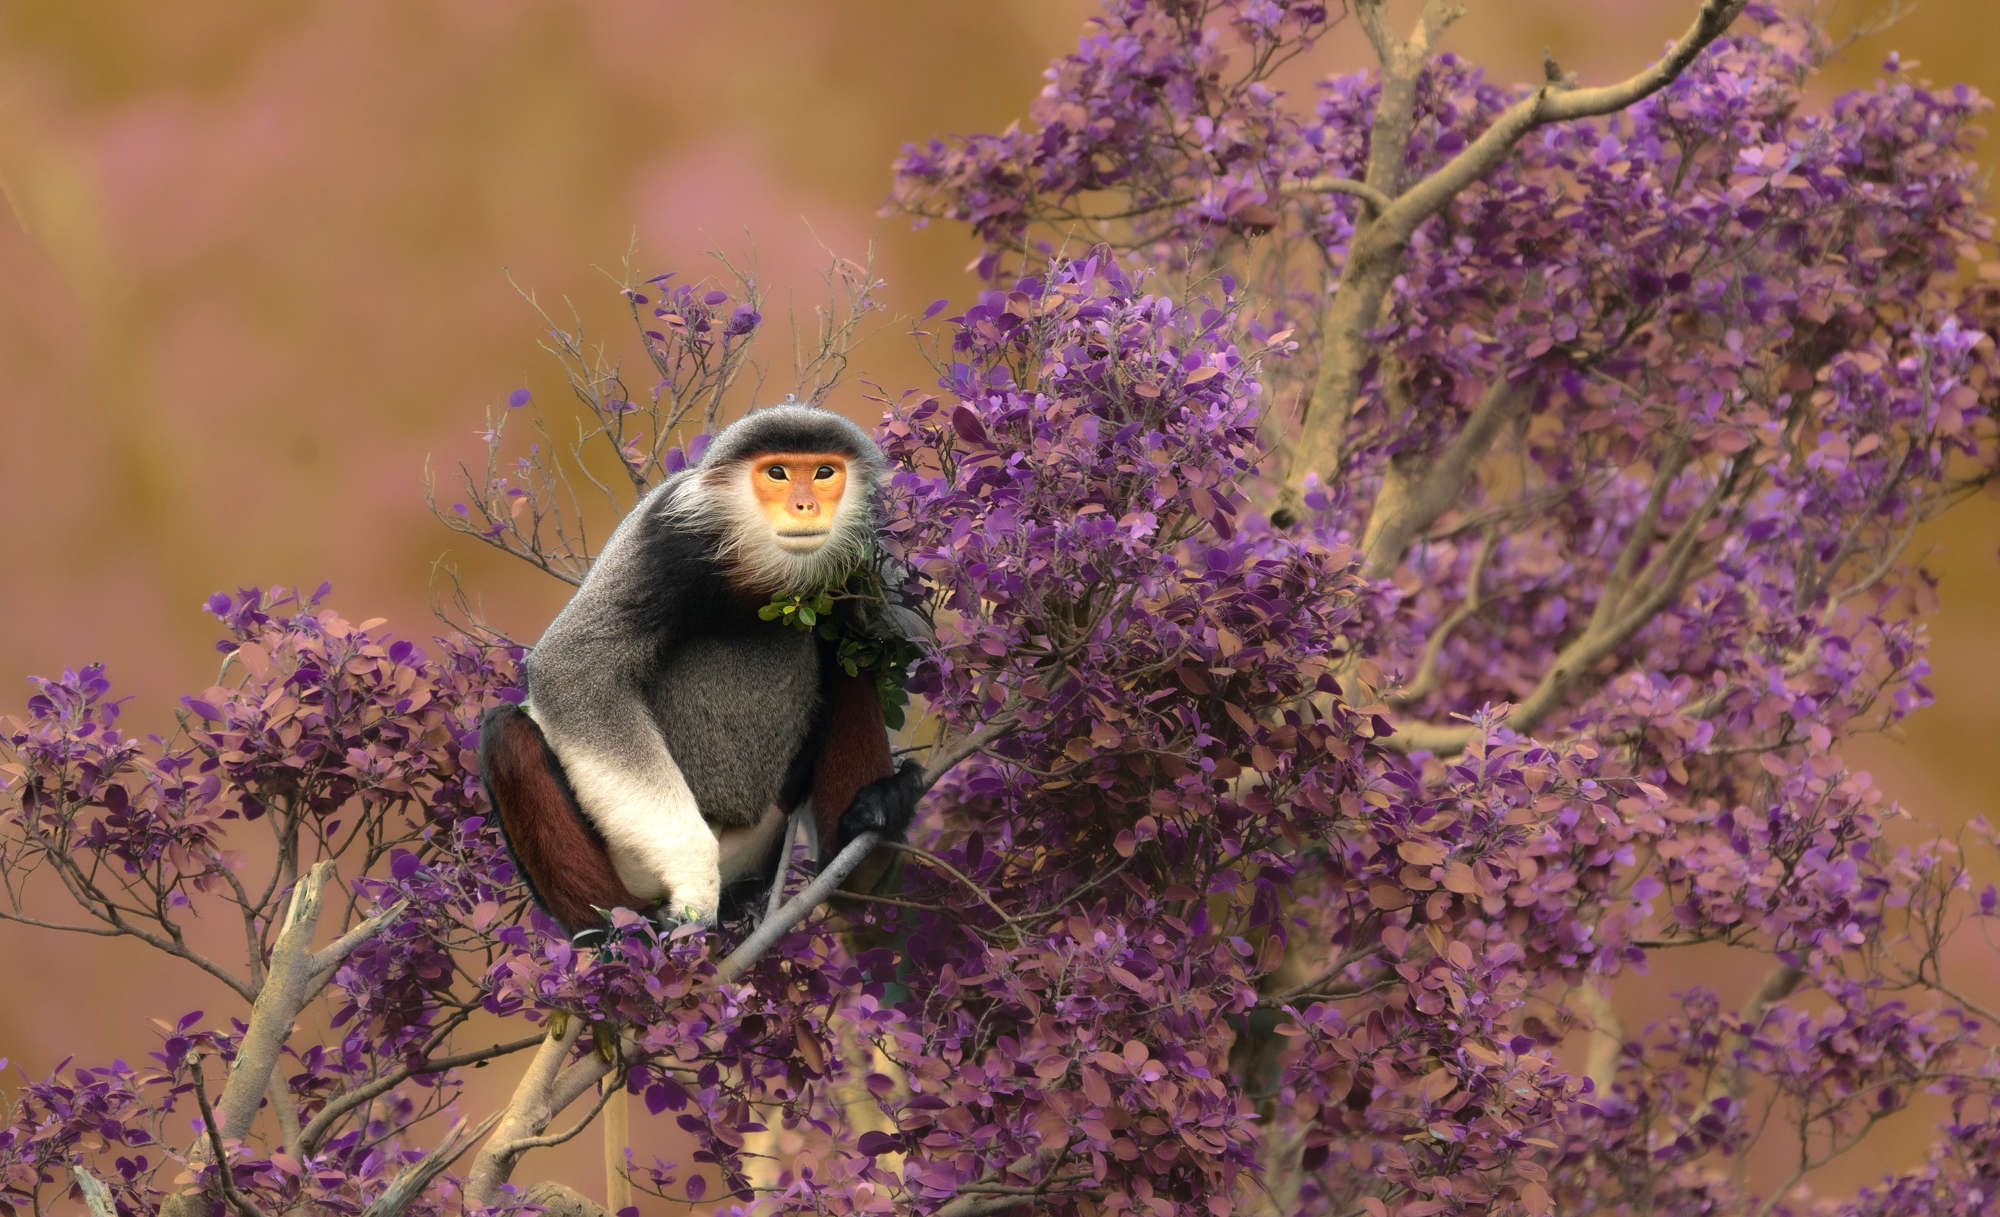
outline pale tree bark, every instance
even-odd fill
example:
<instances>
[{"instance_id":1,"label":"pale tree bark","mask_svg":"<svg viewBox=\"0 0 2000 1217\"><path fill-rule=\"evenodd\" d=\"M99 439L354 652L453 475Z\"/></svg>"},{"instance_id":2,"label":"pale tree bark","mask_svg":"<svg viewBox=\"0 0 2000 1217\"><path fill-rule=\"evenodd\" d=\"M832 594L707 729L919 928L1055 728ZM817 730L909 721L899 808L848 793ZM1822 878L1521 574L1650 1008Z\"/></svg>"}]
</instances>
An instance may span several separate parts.
<instances>
[{"instance_id":1,"label":"pale tree bark","mask_svg":"<svg viewBox=\"0 0 2000 1217\"><path fill-rule=\"evenodd\" d=\"M1348 426L1369 352L1366 333L1377 324L1413 232L1461 192L1497 168L1523 137L1541 126L1621 111L1669 84L1737 18L1746 0L1704 0L1688 30L1652 65L1622 82L1591 88L1571 87L1552 66L1549 80L1501 114L1477 139L1439 168L1405 189L1399 181L1412 130L1417 81L1444 30L1463 10L1450 0L1427 0L1410 36L1398 39L1388 26L1385 0L1356 0L1356 12L1381 62L1382 89L1370 130L1370 155L1364 183L1323 184L1370 201L1357 218L1349 249L1320 324L1319 362L1286 478L1289 497L1296 498L1309 476L1331 477L1343 463ZM1453 458L1467 467L1484 449L1474 441ZM1392 565L1401 555L1386 545L1370 561ZM1414 483L1426 480L1429 471L1405 473Z\"/></svg>"},{"instance_id":2,"label":"pale tree bark","mask_svg":"<svg viewBox=\"0 0 2000 1217\"><path fill-rule=\"evenodd\" d=\"M192 1162L215 1162L225 1200L244 1217L253 1217L258 1207L234 1189L227 1176L226 1143L248 1137L260 1107L270 1099L284 1144L295 1151L302 1139L296 1111L277 1068L300 1012L323 992L339 964L403 912L401 901L360 923L317 952L312 946L322 912L325 887L335 874L334 862L321 860L299 878L255 996L243 1040L217 1103L209 1108L200 1059L190 1061L207 1133L190 1152ZM162 1217L191 1217L208 1212L209 1199L200 1191L186 1190L168 1198L161 1208Z\"/></svg>"}]
</instances>

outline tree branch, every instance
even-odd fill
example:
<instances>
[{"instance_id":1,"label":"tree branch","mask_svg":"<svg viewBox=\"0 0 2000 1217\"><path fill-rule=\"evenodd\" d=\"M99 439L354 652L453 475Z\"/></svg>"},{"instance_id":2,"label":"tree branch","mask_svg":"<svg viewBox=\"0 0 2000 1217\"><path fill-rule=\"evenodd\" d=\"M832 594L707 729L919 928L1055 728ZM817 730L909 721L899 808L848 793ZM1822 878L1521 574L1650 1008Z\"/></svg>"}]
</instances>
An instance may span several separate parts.
<instances>
[{"instance_id":1,"label":"tree branch","mask_svg":"<svg viewBox=\"0 0 2000 1217\"><path fill-rule=\"evenodd\" d=\"M1592 88L1566 88L1560 82L1548 81L1504 112L1491 126L1457 155L1401 195L1383 214L1380 221L1406 239L1422 221L1444 207L1458 193L1496 168L1522 138L1541 126L1618 112L1653 94L1676 79L1702 50L1718 38L1741 13L1746 0L1704 0L1690 27L1659 60L1625 81Z\"/></svg>"},{"instance_id":2,"label":"tree branch","mask_svg":"<svg viewBox=\"0 0 2000 1217\"><path fill-rule=\"evenodd\" d=\"M1669 453L1656 471L1647 501L1614 562L1591 618L1590 627L1598 629L1608 628L1622 606L1638 556L1653 539L1667 497L1674 482L1687 463L1690 448L1685 437L1678 437Z\"/></svg>"},{"instance_id":3,"label":"tree branch","mask_svg":"<svg viewBox=\"0 0 2000 1217\"><path fill-rule=\"evenodd\" d=\"M79 1164L71 1164L70 1170L87 1208L93 1217L118 1217L112 1195L104 1183L88 1170Z\"/></svg>"},{"instance_id":4,"label":"tree branch","mask_svg":"<svg viewBox=\"0 0 2000 1217\"><path fill-rule=\"evenodd\" d=\"M1685 587L1699 546L1701 533L1725 499L1736 490L1743 466L1732 463L1631 584L1645 590L1634 599L1622 597L1606 611L1602 602L1585 628L1559 651L1533 690L1504 717L1504 726L1519 732L1530 732L1559 707L1570 691L1592 679L1594 668L1624 645ZM1470 723L1452 727L1416 722L1395 723L1395 734L1380 741L1383 748L1404 753L1423 751L1443 756L1455 754L1471 743L1481 729ZM1652 532L1650 520L1655 518L1649 507L1635 526L1635 535ZM1664 465L1653 495L1664 496L1669 469Z\"/></svg>"},{"instance_id":5,"label":"tree branch","mask_svg":"<svg viewBox=\"0 0 2000 1217\"><path fill-rule=\"evenodd\" d=\"M499 1202L500 1188L504 1185L524 1148L520 1143L538 1134L561 1109L551 1105L551 1093L561 1067L583 1030L583 1020L570 1018L559 1031L552 1026L521 1079L497 1126L475 1159L464 1186L469 1206L491 1206Z\"/></svg>"},{"instance_id":6,"label":"tree branch","mask_svg":"<svg viewBox=\"0 0 2000 1217\"><path fill-rule=\"evenodd\" d=\"M1490 526L1483 535L1480 547L1474 554L1466 580L1466 592L1463 600L1431 633L1425 642L1416 671L1407 685L1388 694L1385 699L1391 705L1406 706L1422 700L1437 688L1439 667L1443 648L1457 629L1479 611L1482 604L1481 584L1485 568L1497 546L1499 530Z\"/></svg>"},{"instance_id":7,"label":"tree branch","mask_svg":"<svg viewBox=\"0 0 2000 1217\"><path fill-rule=\"evenodd\" d=\"M1616 1075L1618 1062L1623 1049L1624 1027L1600 979L1586 979L1576 991L1583 1009L1590 1019L1585 1074L1593 1083L1593 1093L1601 1098L1609 1094Z\"/></svg>"},{"instance_id":8,"label":"tree branch","mask_svg":"<svg viewBox=\"0 0 2000 1217\"><path fill-rule=\"evenodd\" d=\"M630 1143L629 1114L629 1095L626 1090L624 1077L607 1077L603 1085L608 1088L598 1103L604 1114L603 1140L606 1198L606 1207L615 1213L633 1205L633 1183L625 1159Z\"/></svg>"},{"instance_id":9,"label":"tree branch","mask_svg":"<svg viewBox=\"0 0 2000 1217\"><path fill-rule=\"evenodd\" d=\"M523 1076L512 1099L500 1115L498 1126L476 1159L465 1183L465 1195L473 1205L493 1205L522 1155L529 1149L559 1144L573 1138L594 1119L616 1088L605 1089L596 1104L570 1129L558 1135L542 1132L554 1118L610 1074L622 1053L610 1058L591 1052L566 1069L561 1067L585 1027L583 1020L570 1017L559 1031L553 1029Z\"/></svg>"},{"instance_id":10,"label":"tree branch","mask_svg":"<svg viewBox=\"0 0 2000 1217\"><path fill-rule=\"evenodd\" d=\"M266 1087L265 1097L271 1106L279 1128L279 1140L286 1152L303 1161L303 1146L302 1133L297 1106L290 1091L288 1082L281 1071L273 1069Z\"/></svg>"},{"instance_id":11,"label":"tree branch","mask_svg":"<svg viewBox=\"0 0 2000 1217\"><path fill-rule=\"evenodd\" d=\"M1412 539L1458 501L1475 465L1486 454L1503 425L1515 416L1530 396L1523 386L1502 377L1471 412L1462 428L1413 487L1408 479L1387 472L1374 502L1362 539L1364 577L1384 579L1395 570Z\"/></svg>"},{"instance_id":12,"label":"tree branch","mask_svg":"<svg viewBox=\"0 0 2000 1217\"><path fill-rule=\"evenodd\" d=\"M965 735L940 741L933 753L924 775L924 789L928 789L960 762L981 751L1011 731L1016 725L1012 715L1001 715L992 720L984 727Z\"/></svg>"},{"instance_id":13,"label":"tree branch","mask_svg":"<svg viewBox=\"0 0 2000 1217\"><path fill-rule=\"evenodd\" d=\"M310 945L322 911L323 887L335 869L331 861L321 861L309 869L296 884L283 926L275 943L264 980L257 994L242 1042L221 1097L222 1135L231 1138L246 1137L299 1012L319 986L312 985Z\"/></svg>"},{"instance_id":14,"label":"tree branch","mask_svg":"<svg viewBox=\"0 0 2000 1217\"><path fill-rule=\"evenodd\" d=\"M353 927L324 948L313 954L309 962L309 975L316 980L331 972L364 942L371 938L396 919L407 908L407 900L398 901Z\"/></svg>"},{"instance_id":15,"label":"tree branch","mask_svg":"<svg viewBox=\"0 0 2000 1217\"><path fill-rule=\"evenodd\" d=\"M935 1217L974 1217L1031 1203L1055 1185L1056 1180L1045 1180L1038 1185L1009 1187L1001 1180L1038 1165L1053 1170L1067 1153L1067 1147L1050 1145L1015 1160L1002 1170L990 1170L978 1179L961 1186L958 1195L935 1210Z\"/></svg>"},{"instance_id":16,"label":"tree branch","mask_svg":"<svg viewBox=\"0 0 2000 1217\"><path fill-rule=\"evenodd\" d=\"M544 1134L526 1138L516 1143L515 1148L519 1151L535 1148L545 1148L563 1144L577 1137L596 1117L605 1108L612 1097L623 1093L622 1087L613 1087L600 1090L597 1102L567 1130L553 1134ZM597 1079L589 1083L590 1088L597 1087ZM588 1060L600 1060L594 1054Z\"/></svg>"},{"instance_id":17,"label":"tree branch","mask_svg":"<svg viewBox=\"0 0 2000 1217\"><path fill-rule=\"evenodd\" d=\"M1330 193L1343 194L1360 199L1367 207L1369 215L1378 215L1392 203L1391 196L1365 182L1341 177L1319 177L1303 182L1296 186L1285 189L1283 193L1289 195L1314 195Z\"/></svg>"},{"instance_id":18,"label":"tree branch","mask_svg":"<svg viewBox=\"0 0 2000 1217\"><path fill-rule=\"evenodd\" d=\"M1706 1097L1710 1101L1726 1096L1740 1099L1748 1088L1747 1061L1728 1059L1745 1050L1752 1035L1773 1006L1790 996L1804 979L1805 973L1800 967L1781 965L1768 974L1746 1004L1741 1016L1746 1032L1729 1035L1718 1049L1717 1062L1722 1067L1711 1083Z\"/></svg>"},{"instance_id":19,"label":"tree branch","mask_svg":"<svg viewBox=\"0 0 2000 1217\"><path fill-rule=\"evenodd\" d=\"M564 1184L553 1181L544 1181L528 1188L523 1195L524 1204L540 1209L545 1217L612 1217L611 1212L587 1197Z\"/></svg>"},{"instance_id":20,"label":"tree branch","mask_svg":"<svg viewBox=\"0 0 2000 1217\"><path fill-rule=\"evenodd\" d=\"M731 982L753 965L780 939L828 898L881 840L880 833L864 832L855 837L801 892L764 919L748 937L717 966L717 982Z\"/></svg>"},{"instance_id":21,"label":"tree branch","mask_svg":"<svg viewBox=\"0 0 2000 1217\"><path fill-rule=\"evenodd\" d=\"M501 1113L496 1112L468 1131L464 1119L456 1121L443 1139L425 1157L400 1172L391 1185L364 1212L363 1217L400 1217L441 1172L450 1166L500 1119Z\"/></svg>"},{"instance_id":22,"label":"tree branch","mask_svg":"<svg viewBox=\"0 0 2000 1217\"><path fill-rule=\"evenodd\" d=\"M1690 29L1654 64L1625 82L1588 89L1573 89L1551 80L1510 108L1462 152L1406 191L1399 184L1412 126L1416 83L1431 52L1431 43L1456 13L1440 0L1428 0L1417 28L1408 41L1396 42L1388 32L1381 0L1357 4L1357 14L1382 60L1382 88L1372 123L1365 185L1393 198L1389 204L1358 223L1320 324L1319 364L1301 419L1301 434L1285 472L1286 497L1296 500L1309 476L1331 476L1340 464L1363 368L1374 352L1365 335L1378 322L1408 242L1418 225L1499 165L1521 139L1538 126L1619 111L1668 85L1739 16L1746 0L1704 0Z\"/></svg>"},{"instance_id":23,"label":"tree branch","mask_svg":"<svg viewBox=\"0 0 2000 1217\"><path fill-rule=\"evenodd\" d=\"M201 1069L203 1061L201 1053L190 1054L188 1062L198 1107L205 1131L211 1163L216 1171L220 1188L225 1199L243 1217L267 1217L260 1206L236 1187L229 1163L223 1135L218 1129L217 1115L209 1100ZM162 1205L161 1217L173 1217L172 1206L178 1201L183 1208L190 1208L190 1193L180 1193Z\"/></svg>"},{"instance_id":24,"label":"tree branch","mask_svg":"<svg viewBox=\"0 0 2000 1217\"><path fill-rule=\"evenodd\" d=\"M1019 928L1019 921L1005 912L986 890L942 858L925 849L902 842L887 842L887 846L892 849L918 858L954 878L964 887L976 896L1010 928Z\"/></svg>"},{"instance_id":25,"label":"tree branch","mask_svg":"<svg viewBox=\"0 0 2000 1217\"><path fill-rule=\"evenodd\" d=\"M440 1058L428 1058L419 1065L402 1067L334 1097L317 1113L301 1134L301 1142L308 1152L314 1152L341 1118L349 1112L413 1077L429 1075L511 1054L535 1045L545 1039L544 1035L536 1035Z\"/></svg>"}]
</instances>

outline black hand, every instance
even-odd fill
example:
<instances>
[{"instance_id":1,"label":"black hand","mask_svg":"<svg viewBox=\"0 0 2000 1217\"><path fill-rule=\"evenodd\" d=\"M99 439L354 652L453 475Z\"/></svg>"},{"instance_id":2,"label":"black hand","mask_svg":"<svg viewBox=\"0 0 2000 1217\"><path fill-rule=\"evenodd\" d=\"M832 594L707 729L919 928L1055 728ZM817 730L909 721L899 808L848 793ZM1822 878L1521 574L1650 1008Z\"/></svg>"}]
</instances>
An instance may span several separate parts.
<instances>
[{"instance_id":1,"label":"black hand","mask_svg":"<svg viewBox=\"0 0 2000 1217\"><path fill-rule=\"evenodd\" d=\"M902 840L924 791L923 768L917 761L905 760L892 775L875 781L859 790L839 821L835 855L862 832L875 832L889 840Z\"/></svg>"}]
</instances>

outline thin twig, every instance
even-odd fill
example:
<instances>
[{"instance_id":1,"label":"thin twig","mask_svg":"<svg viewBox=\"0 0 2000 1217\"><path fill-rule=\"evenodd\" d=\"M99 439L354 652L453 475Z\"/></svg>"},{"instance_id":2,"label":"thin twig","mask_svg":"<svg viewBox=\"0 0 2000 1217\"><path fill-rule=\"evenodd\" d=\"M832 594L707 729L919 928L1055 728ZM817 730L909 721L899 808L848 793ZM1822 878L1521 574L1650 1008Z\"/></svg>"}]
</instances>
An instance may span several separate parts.
<instances>
[{"instance_id":1,"label":"thin twig","mask_svg":"<svg viewBox=\"0 0 2000 1217\"><path fill-rule=\"evenodd\" d=\"M244 1217L266 1217L264 1211L250 1198L236 1188L227 1157L227 1153L216 1115L208 1096L202 1074L202 1053L191 1053L188 1061L199 1111L206 1131L206 1137L220 1186L226 1200Z\"/></svg>"},{"instance_id":2,"label":"thin twig","mask_svg":"<svg viewBox=\"0 0 2000 1217\"><path fill-rule=\"evenodd\" d=\"M1716 1059L1726 1066L1724 1072L1712 1081L1707 1098L1712 1101L1725 1095L1740 1099L1747 1089L1747 1059L1729 1060L1733 1056L1744 1053L1749 1041L1772 1007L1792 994L1806 976L1800 967L1783 963L1767 975L1742 1011L1741 1020L1747 1031L1730 1035L1718 1050Z\"/></svg>"},{"instance_id":3,"label":"thin twig","mask_svg":"<svg viewBox=\"0 0 2000 1217\"><path fill-rule=\"evenodd\" d=\"M905 842L885 842L888 848L913 856L946 873L974 894L1010 927L1020 928L1018 920L1005 912L982 887L942 858L924 849Z\"/></svg>"},{"instance_id":4,"label":"thin twig","mask_svg":"<svg viewBox=\"0 0 2000 1217\"><path fill-rule=\"evenodd\" d=\"M1616 1077L1617 1066L1623 1051L1624 1026L1600 980L1591 979L1584 982L1577 989L1580 1004L1591 1019L1584 1075L1592 1081L1594 1094L1601 1100L1609 1094Z\"/></svg>"},{"instance_id":5,"label":"thin twig","mask_svg":"<svg viewBox=\"0 0 2000 1217\"><path fill-rule=\"evenodd\" d=\"M995 718L984 727L966 735L941 741L933 753L924 775L924 788L928 789L959 763L975 753L981 751L1013 729L1016 724L1012 716L1003 715Z\"/></svg>"},{"instance_id":6,"label":"thin twig","mask_svg":"<svg viewBox=\"0 0 2000 1217\"><path fill-rule=\"evenodd\" d=\"M776 914L782 903L787 880L792 867L794 854L802 822L811 822L810 804L806 803L795 809L787 819L779 855L778 869L767 896L764 920L768 920Z\"/></svg>"},{"instance_id":7,"label":"thin twig","mask_svg":"<svg viewBox=\"0 0 2000 1217\"><path fill-rule=\"evenodd\" d=\"M301 1139L308 1151L315 1151L341 1118L349 1112L413 1077L428 1076L465 1065L478 1063L524 1050L544 1041L546 1035L536 1034L511 1041L439 1058L427 1058L415 1065L404 1066L330 1099L305 1128Z\"/></svg>"}]
</instances>

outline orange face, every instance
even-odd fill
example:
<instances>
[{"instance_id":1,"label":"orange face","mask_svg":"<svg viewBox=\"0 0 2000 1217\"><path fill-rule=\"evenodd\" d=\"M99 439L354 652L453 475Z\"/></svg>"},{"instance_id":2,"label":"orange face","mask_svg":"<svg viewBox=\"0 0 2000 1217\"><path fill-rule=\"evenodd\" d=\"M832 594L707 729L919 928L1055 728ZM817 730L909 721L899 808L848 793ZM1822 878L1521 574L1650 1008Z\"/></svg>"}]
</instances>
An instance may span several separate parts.
<instances>
[{"instance_id":1,"label":"orange face","mask_svg":"<svg viewBox=\"0 0 2000 1217\"><path fill-rule=\"evenodd\" d=\"M750 462L751 487L781 547L797 551L815 550L828 539L847 481L847 458L837 453L767 453Z\"/></svg>"}]
</instances>

